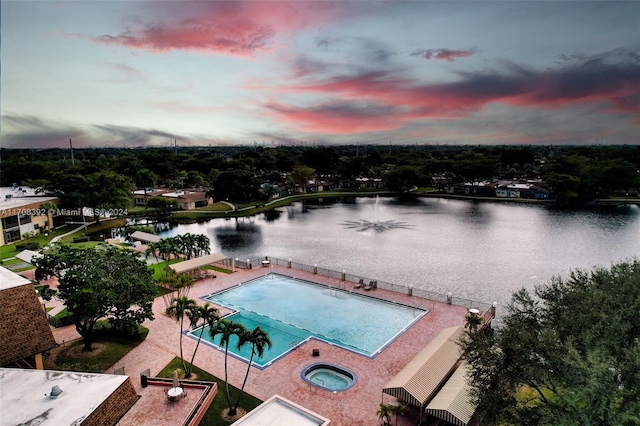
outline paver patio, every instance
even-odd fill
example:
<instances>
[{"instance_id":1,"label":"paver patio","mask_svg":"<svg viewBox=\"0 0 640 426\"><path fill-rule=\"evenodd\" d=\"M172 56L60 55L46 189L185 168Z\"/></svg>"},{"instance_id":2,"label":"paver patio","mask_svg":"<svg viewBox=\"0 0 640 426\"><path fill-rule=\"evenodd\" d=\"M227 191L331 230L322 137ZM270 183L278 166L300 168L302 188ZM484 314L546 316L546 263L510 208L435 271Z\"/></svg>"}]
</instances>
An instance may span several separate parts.
<instances>
[{"instance_id":1,"label":"paver patio","mask_svg":"<svg viewBox=\"0 0 640 426\"><path fill-rule=\"evenodd\" d=\"M428 300L380 289L366 292L362 289L354 289L352 283L348 290L431 310L373 359L312 339L262 371L252 366L245 391L264 401L276 393L332 420L332 425L375 425L380 423L376 414L380 403L399 403L392 396L382 394L382 387L444 328L463 325L467 308ZM130 375L138 393L142 393L139 374L148 368L153 377L175 357L179 355L179 323L164 315L165 301L160 297L154 301L153 309L155 320L146 322L145 326L150 330L146 340L136 347L106 372L110 373L124 366L125 374ZM218 277L198 281L190 291L189 297L203 304L201 297L271 272L275 272L332 286L338 283L337 279L288 268L284 266L272 266L268 268L256 268L249 270L240 270L232 274L217 273ZM343 366L357 374L357 384L350 389L340 392L327 391L310 385L301 378L301 373L306 366L316 362L327 362ZM193 364L220 378L224 378L224 352L201 343ZM240 388L248 364L230 356L228 360L229 383ZM196 345L196 339L185 336L183 342L185 359L189 360ZM75 330L68 328L53 331L57 341L69 341ZM398 424L404 426L415 425L415 420L400 417ZM312 357L312 349L319 349L320 357ZM371 324L371 332L375 334L375 324ZM219 392L217 398L224 397L223 392Z\"/></svg>"}]
</instances>

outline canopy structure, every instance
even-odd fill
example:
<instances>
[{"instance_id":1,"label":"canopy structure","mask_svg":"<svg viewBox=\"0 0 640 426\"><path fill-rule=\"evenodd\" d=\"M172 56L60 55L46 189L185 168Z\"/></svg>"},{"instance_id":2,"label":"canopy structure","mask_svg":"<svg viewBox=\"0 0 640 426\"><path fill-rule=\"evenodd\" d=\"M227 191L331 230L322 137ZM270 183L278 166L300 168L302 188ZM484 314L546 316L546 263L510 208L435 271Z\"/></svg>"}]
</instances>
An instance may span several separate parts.
<instances>
[{"instance_id":1,"label":"canopy structure","mask_svg":"<svg viewBox=\"0 0 640 426\"><path fill-rule=\"evenodd\" d=\"M228 257L220 253L215 253L203 256L170 265L168 267L177 273L183 273L195 270L207 265L226 259Z\"/></svg>"},{"instance_id":2,"label":"canopy structure","mask_svg":"<svg viewBox=\"0 0 640 426\"><path fill-rule=\"evenodd\" d=\"M28 250L23 250L15 256L18 259L23 261L24 262L33 264L32 263L33 259L36 258L42 257L43 256L39 253L34 251Z\"/></svg>"},{"instance_id":3,"label":"canopy structure","mask_svg":"<svg viewBox=\"0 0 640 426\"><path fill-rule=\"evenodd\" d=\"M130 239L149 243L156 243L158 242L162 239L156 235L140 231L136 231L130 235Z\"/></svg>"},{"instance_id":4,"label":"canopy structure","mask_svg":"<svg viewBox=\"0 0 640 426\"><path fill-rule=\"evenodd\" d=\"M457 343L459 337L463 331L463 327L457 326L444 329L424 348L394 377L384 386L383 393L393 396L400 400L422 408L434 395L446 377L451 373L461 356L461 350Z\"/></svg>"},{"instance_id":5,"label":"canopy structure","mask_svg":"<svg viewBox=\"0 0 640 426\"><path fill-rule=\"evenodd\" d=\"M426 408L426 413L458 426L467 426L474 414L476 406L472 401L470 392L470 388L466 380L468 369L464 361L453 374L438 393L429 403Z\"/></svg>"}]
</instances>

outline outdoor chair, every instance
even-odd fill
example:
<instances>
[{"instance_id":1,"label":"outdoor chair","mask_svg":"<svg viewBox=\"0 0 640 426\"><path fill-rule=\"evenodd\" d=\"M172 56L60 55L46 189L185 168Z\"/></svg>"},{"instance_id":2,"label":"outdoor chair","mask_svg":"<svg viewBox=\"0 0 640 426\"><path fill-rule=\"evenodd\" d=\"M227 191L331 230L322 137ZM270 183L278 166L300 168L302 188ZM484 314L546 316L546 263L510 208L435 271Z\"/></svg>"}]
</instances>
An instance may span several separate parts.
<instances>
[{"instance_id":1,"label":"outdoor chair","mask_svg":"<svg viewBox=\"0 0 640 426\"><path fill-rule=\"evenodd\" d=\"M373 286L373 281L370 281L370 283L366 284L364 288L364 290L370 290Z\"/></svg>"},{"instance_id":2,"label":"outdoor chair","mask_svg":"<svg viewBox=\"0 0 640 426\"><path fill-rule=\"evenodd\" d=\"M360 288L364 283L364 279L361 278L358 283L356 283L354 284L354 288Z\"/></svg>"}]
</instances>

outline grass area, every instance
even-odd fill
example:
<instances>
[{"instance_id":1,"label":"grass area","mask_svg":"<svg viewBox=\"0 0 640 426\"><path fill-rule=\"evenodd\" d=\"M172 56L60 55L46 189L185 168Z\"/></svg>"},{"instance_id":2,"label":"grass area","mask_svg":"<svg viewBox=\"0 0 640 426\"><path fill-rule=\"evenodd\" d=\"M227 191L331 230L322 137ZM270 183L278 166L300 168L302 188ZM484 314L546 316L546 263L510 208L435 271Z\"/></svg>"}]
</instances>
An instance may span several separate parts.
<instances>
[{"instance_id":1,"label":"grass area","mask_svg":"<svg viewBox=\"0 0 640 426\"><path fill-rule=\"evenodd\" d=\"M211 270L227 274L231 274L233 272L229 269L227 269L212 265L206 265L201 268L201 269L206 270Z\"/></svg>"},{"instance_id":2,"label":"grass area","mask_svg":"<svg viewBox=\"0 0 640 426\"><path fill-rule=\"evenodd\" d=\"M27 263L19 259L13 259L5 260L2 262L2 266L14 272L21 272L27 270L35 269L36 268L32 265ZM12 268L11 266L15 265L25 264L24 265L23 267L16 268Z\"/></svg>"},{"instance_id":3,"label":"grass area","mask_svg":"<svg viewBox=\"0 0 640 426\"><path fill-rule=\"evenodd\" d=\"M97 224L94 222L89 224L86 230L81 230L68 236L61 239L60 241L67 244L72 243L74 238L79 238L103 235L105 239L111 235L111 229L116 228L122 227L126 225L126 219L121 219L117 219L103 220Z\"/></svg>"},{"instance_id":4,"label":"grass area","mask_svg":"<svg viewBox=\"0 0 640 426\"><path fill-rule=\"evenodd\" d=\"M156 280L160 280L165 277L166 273L164 269L167 265L166 261L162 261L162 262L149 265L149 267L153 272L153 278ZM181 261L182 261L181 257L180 259L172 259L169 261L169 265L177 263Z\"/></svg>"},{"instance_id":5,"label":"grass area","mask_svg":"<svg viewBox=\"0 0 640 426\"><path fill-rule=\"evenodd\" d=\"M221 212L230 211L232 210L230 206L228 204L220 202L217 202L198 209L200 211L206 211Z\"/></svg>"},{"instance_id":6,"label":"grass area","mask_svg":"<svg viewBox=\"0 0 640 426\"><path fill-rule=\"evenodd\" d=\"M228 210L220 211L208 211L203 209L173 212L172 219L177 222L189 222L199 220L221 217L243 217L257 214L298 201L308 199L341 197L350 196L368 196L380 194L387 194L387 192L361 190L357 191L351 190L339 191L334 190L319 193L301 194L273 200L269 202L261 201L257 201L240 205L237 207L240 209L247 208L240 211L232 211Z\"/></svg>"},{"instance_id":7,"label":"grass area","mask_svg":"<svg viewBox=\"0 0 640 426\"><path fill-rule=\"evenodd\" d=\"M233 423L224 421L221 416L224 409L228 408L225 392L225 382L194 365L192 371L194 375L194 379L198 380L216 382L218 387L218 393L208 410L200 424L212 426L226 426ZM183 374L181 361L179 357L176 357L158 373L157 377L171 378L174 370L178 370L179 374ZM245 392L242 397L239 406L248 412L258 406L262 401L250 395ZM238 395L240 390L230 385L230 395L233 403Z\"/></svg>"},{"instance_id":8,"label":"grass area","mask_svg":"<svg viewBox=\"0 0 640 426\"><path fill-rule=\"evenodd\" d=\"M99 327L95 335L95 339L93 344L94 350L90 352L83 352L82 349L84 345L83 340L79 339L58 347L45 354L44 361L45 369L102 373L114 364L146 338L148 331L145 327L139 326L140 337L136 339L126 337L116 334L110 330L106 322L101 322Z\"/></svg>"}]
</instances>

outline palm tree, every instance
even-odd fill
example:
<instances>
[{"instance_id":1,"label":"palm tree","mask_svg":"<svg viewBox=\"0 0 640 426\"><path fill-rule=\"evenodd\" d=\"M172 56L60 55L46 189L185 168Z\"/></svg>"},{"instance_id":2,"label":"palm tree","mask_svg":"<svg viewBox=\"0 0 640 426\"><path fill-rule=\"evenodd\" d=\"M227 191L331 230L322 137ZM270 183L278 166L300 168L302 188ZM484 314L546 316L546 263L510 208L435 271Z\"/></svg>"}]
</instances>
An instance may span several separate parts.
<instances>
[{"instance_id":1,"label":"palm tree","mask_svg":"<svg viewBox=\"0 0 640 426\"><path fill-rule=\"evenodd\" d=\"M248 332L245 327L238 323L226 320L218 320L214 326L210 328L210 335L213 339L218 333L221 337L220 342L220 346L225 348L224 378L225 384L226 397L229 409L229 415L232 415L232 405L229 391L227 362L228 356L228 349L231 337L235 335L239 337ZM237 347L240 348L240 338Z\"/></svg>"},{"instance_id":2,"label":"palm tree","mask_svg":"<svg viewBox=\"0 0 640 426\"><path fill-rule=\"evenodd\" d=\"M405 413L405 409L406 408L401 405L392 405L388 406L389 410L388 409L389 414L395 415L396 425L397 426L398 420L398 416L404 415Z\"/></svg>"},{"instance_id":3,"label":"palm tree","mask_svg":"<svg viewBox=\"0 0 640 426\"><path fill-rule=\"evenodd\" d=\"M182 363L183 371L187 371L183 355L183 332L182 334L184 320L184 316L188 314L192 316L192 312L197 308L196 302L191 299L187 299L186 295L178 298L174 298L171 304L166 308L165 313L180 323L180 356Z\"/></svg>"},{"instance_id":4,"label":"palm tree","mask_svg":"<svg viewBox=\"0 0 640 426\"><path fill-rule=\"evenodd\" d=\"M252 346L251 353L246 372L239 395L236 400L234 407L230 410L229 415L232 416L236 414L237 408L242 397L244 388L249 374L254 355L258 355L260 359L263 355L266 347L270 348L272 347L272 343L267 333L258 326L252 331L243 333L240 337L240 341L238 343L238 348L249 342Z\"/></svg>"},{"instance_id":5,"label":"palm tree","mask_svg":"<svg viewBox=\"0 0 640 426\"><path fill-rule=\"evenodd\" d=\"M383 426L390 425L390 415L392 410L392 406L390 405L385 404L381 403L379 407L379 409L376 414L378 415L379 419L383 422Z\"/></svg>"},{"instance_id":6,"label":"palm tree","mask_svg":"<svg viewBox=\"0 0 640 426\"><path fill-rule=\"evenodd\" d=\"M157 243L149 243L145 251L146 256L148 257L152 254L155 258L156 260L156 264L158 262L157 249Z\"/></svg>"},{"instance_id":7,"label":"palm tree","mask_svg":"<svg viewBox=\"0 0 640 426\"><path fill-rule=\"evenodd\" d=\"M481 317L477 314L469 312L465 317L465 327L471 332L475 332L481 326L483 321Z\"/></svg>"},{"instance_id":8,"label":"palm tree","mask_svg":"<svg viewBox=\"0 0 640 426\"><path fill-rule=\"evenodd\" d=\"M210 240L207 236L202 234L199 234L195 236L195 243L198 257L202 255L202 253L209 254L210 254L211 249L210 248Z\"/></svg>"},{"instance_id":9,"label":"palm tree","mask_svg":"<svg viewBox=\"0 0 640 426\"><path fill-rule=\"evenodd\" d=\"M196 347L194 351L187 371L185 375L186 378L190 378L195 357L198 348L201 341L205 326L209 325L210 328L214 327L215 322L219 320L219 310L213 306L207 301L204 306L196 306L194 310L187 311L187 316L189 317L191 328L198 328L198 321L201 321L201 328L199 333Z\"/></svg>"}]
</instances>

